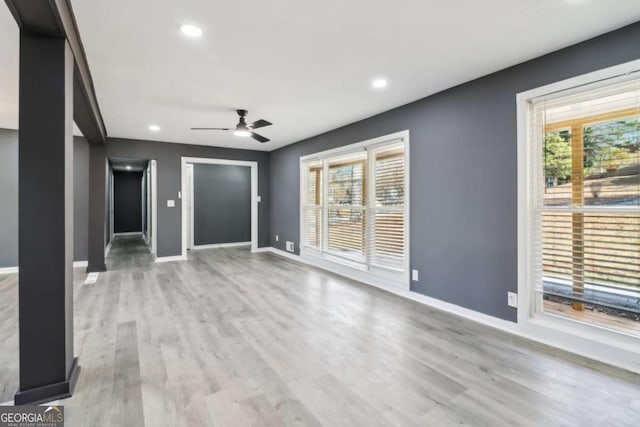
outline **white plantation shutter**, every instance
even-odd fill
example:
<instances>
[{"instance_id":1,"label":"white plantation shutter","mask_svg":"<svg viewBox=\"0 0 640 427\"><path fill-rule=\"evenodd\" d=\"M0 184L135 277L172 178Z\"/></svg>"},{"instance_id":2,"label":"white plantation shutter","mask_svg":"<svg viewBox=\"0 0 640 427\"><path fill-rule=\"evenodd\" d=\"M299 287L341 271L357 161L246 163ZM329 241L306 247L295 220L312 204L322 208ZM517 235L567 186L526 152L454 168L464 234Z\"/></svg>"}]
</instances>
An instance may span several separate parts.
<instances>
[{"instance_id":1,"label":"white plantation shutter","mask_svg":"<svg viewBox=\"0 0 640 427\"><path fill-rule=\"evenodd\" d=\"M301 212L303 248L303 255L310 252L334 261L341 260L352 266L389 276L403 278L407 270L406 264L408 259L407 237L408 221L406 215L408 204L406 165L406 141L402 138L393 139L358 148L350 147L301 162L302 192Z\"/></svg>"},{"instance_id":2,"label":"white plantation shutter","mask_svg":"<svg viewBox=\"0 0 640 427\"><path fill-rule=\"evenodd\" d=\"M332 158L328 160L328 221L327 228L328 236L327 251L335 255L359 262L365 262L366 204L367 178L367 154L364 150L357 153Z\"/></svg>"},{"instance_id":3,"label":"white plantation shutter","mask_svg":"<svg viewBox=\"0 0 640 427\"><path fill-rule=\"evenodd\" d=\"M536 289L541 298L572 301L574 309L582 309L585 304L628 313L640 313L640 78L614 83L601 82L595 87L554 94L551 99L533 100L530 135L536 143L533 170L536 192L533 224Z\"/></svg>"},{"instance_id":4,"label":"white plantation shutter","mask_svg":"<svg viewBox=\"0 0 640 427\"><path fill-rule=\"evenodd\" d=\"M370 158L373 164L373 190L371 194L370 205L369 256L371 264L380 267L394 269L402 271L405 263L405 168L404 145L401 140L372 150Z\"/></svg>"},{"instance_id":5,"label":"white plantation shutter","mask_svg":"<svg viewBox=\"0 0 640 427\"><path fill-rule=\"evenodd\" d=\"M302 220L304 226L302 240L305 247L317 250L321 249L322 239L322 227L323 205L322 199L323 195L322 179L323 169L322 162L318 160L303 163L302 175L303 185L303 207Z\"/></svg>"}]
</instances>

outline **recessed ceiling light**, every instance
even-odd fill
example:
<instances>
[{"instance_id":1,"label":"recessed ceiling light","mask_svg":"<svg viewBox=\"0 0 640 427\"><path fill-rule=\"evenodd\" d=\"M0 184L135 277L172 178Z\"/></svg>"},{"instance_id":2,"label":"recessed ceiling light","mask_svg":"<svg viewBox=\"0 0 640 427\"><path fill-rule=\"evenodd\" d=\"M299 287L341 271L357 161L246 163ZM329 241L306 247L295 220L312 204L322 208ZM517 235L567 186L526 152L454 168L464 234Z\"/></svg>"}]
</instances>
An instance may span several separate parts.
<instances>
[{"instance_id":1,"label":"recessed ceiling light","mask_svg":"<svg viewBox=\"0 0 640 427\"><path fill-rule=\"evenodd\" d=\"M157 132L160 131L160 127L157 125L149 125L148 129L153 132Z\"/></svg>"},{"instance_id":2,"label":"recessed ceiling light","mask_svg":"<svg viewBox=\"0 0 640 427\"><path fill-rule=\"evenodd\" d=\"M185 24L180 27L180 31L185 35L189 37L196 38L202 37L203 33L203 31L200 27L193 25L189 24Z\"/></svg>"},{"instance_id":3,"label":"recessed ceiling light","mask_svg":"<svg viewBox=\"0 0 640 427\"><path fill-rule=\"evenodd\" d=\"M378 79L374 79L371 84L373 88L379 89L387 87L388 83L386 79L382 78L376 78Z\"/></svg>"},{"instance_id":4,"label":"recessed ceiling light","mask_svg":"<svg viewBox=\"0 0 640 427\"><path fill-rule=\"evenodd\" d=\"M127 170L131 170L131 166L129 165L127 165L126 168Z\"/></svg>"}]
</instances>

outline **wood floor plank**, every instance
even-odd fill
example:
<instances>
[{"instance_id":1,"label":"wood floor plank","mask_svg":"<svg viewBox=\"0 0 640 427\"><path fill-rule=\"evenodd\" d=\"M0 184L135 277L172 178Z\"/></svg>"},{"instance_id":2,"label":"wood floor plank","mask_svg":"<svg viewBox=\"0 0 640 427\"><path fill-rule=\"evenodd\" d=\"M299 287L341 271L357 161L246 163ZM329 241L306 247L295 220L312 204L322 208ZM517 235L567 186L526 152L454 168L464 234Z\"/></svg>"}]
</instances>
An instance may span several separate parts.
<instances>
[{"instance_id":1,"label":"wood floor plank","mask_svg":"<svg viewBox=\"0 0 640 427\"><path fill-rule=\"evenodd\" d=\"M67 426L135 425L160 426L335 426L346 425L415 426L484 425L559 426L582 425L636 426L640 403L640 376L636 375L513 336L315 268L266 253L252 254L244 247L190 251L188 261L156 264L139 237L116 238L107 261L109 270L93 285L83 285L84 272L75 270L75 347L82 369L74 397L64 400ZM18 385L17 322L18 275L0 275L0 401L11 400Z\"/></svg>"}]
</instances>

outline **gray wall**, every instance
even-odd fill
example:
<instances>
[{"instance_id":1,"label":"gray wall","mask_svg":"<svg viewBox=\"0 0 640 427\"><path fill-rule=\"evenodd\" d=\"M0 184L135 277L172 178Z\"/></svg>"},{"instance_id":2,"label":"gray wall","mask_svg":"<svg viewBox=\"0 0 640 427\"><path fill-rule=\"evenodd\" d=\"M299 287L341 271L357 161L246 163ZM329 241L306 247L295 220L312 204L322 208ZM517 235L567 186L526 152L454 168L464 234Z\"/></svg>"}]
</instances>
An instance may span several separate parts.
<instances>
[{"instance_id":1,"label":"gray wall","mask_svg":"<svg viewBox=\"0 0 640 427\"><path fill-rule=\"evenodd\" d=\"M194 214L194 245L201 245L251 241L251 169L247 167L226 165L194 164L194 186L193 190L194 198L193 208Z\"/></svg>"},{"instance_id":2,"label":"gray wall","mask_svg":"<svg viewBox=\"0 0 640 427\"><path fill-rule=\"evenodd\" d=\"M18 265L18 153L18 132L11 130L0 129L0 268L7 267L13 267Z\"/></svg>"},{"instance_id":3,"label":"gray wall","mask_svg":"<svg viewBox=\"0 0 640 427\"><path fill-rule=\"evenodd\" d=\"M181 255L181 200L177 197L181 187L181 157L197 157L252 161L258 161L258 190L263 202L259 203L258 216L259 236L258 241L259 246L269 246L269 240L269 153L265 152L181 144L112 138L108 138L107 145L107 157L124 157L138 159L155 159L157 163L157 183L158 191L157 230L158 257ZM169 208L166 203L169 198L175 200L175 207Z\"/></svg>"},{"instance_id":4,"label":"gray wall","mask_svg":"<svg viewBox=\"0 0 640 427\"><path fill-rule=\"evenodd\" d=\"M14 130L0 129L0 268L7 267L14 267L18 265L18 132ZM89 146L84 138L74 137L74 261L87 261L88 229L89 172Z\"/></svg>"},{"instance_id":5,"label":"gray wall","mask_svg":"<svg viewBox=\"0 0 640 427\"><path fill-rule=\"evenodd\" d=\"M89 216L89 153L90 148L88 142L83 138L75 137L74 140L74 261L86 261L88 258L88 238Z\"/></svg>"},{"instance_id":6,"label":"gray wall","mask_svg":"<svg viewBox=\"0 0 640 427\"><path fill-rule=\"evenodd\" d=\"M640 58L640 22L622 29L462 85L367 119L271 152L271 200L270 245L283 250L287 239L299 243L299 157L305 155L403 130L410 129L411 173L411 267L420 271L420 281L410 284L414 291L503 319L516 320L516 310L507 306L507 291L517 291L517 170L516 93L603 68Z\"/></svg>"}]
</instances>

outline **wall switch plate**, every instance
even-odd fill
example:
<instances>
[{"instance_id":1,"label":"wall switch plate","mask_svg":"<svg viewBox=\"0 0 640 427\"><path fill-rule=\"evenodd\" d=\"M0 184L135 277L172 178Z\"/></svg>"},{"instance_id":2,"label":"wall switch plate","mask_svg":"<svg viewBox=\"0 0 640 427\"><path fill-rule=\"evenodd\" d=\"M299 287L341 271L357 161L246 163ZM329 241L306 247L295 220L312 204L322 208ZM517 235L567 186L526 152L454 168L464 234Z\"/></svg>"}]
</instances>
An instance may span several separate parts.
<instances>
[{"instance_id":1,"label":"wall switch plate","mask_svg":"<svg viewBox=\"0 0 640 427\"><path fill-rule=\"evenodd\" d=\"M508 304L510 307L517 308L518 303L517 298L518 297L517 293L512 292L508 292Z\"/></svg>"},{"instance_id":2,"label":"wall switch plate","mask_svg":"<svg viewBox=\"0 0 640 427\"><path fill-rule=\"evenodd\" d=\"M181 191L178 191L178 199L181 199Z\"/></svg>"},{"instance_id":3,"label":"wall switch plate","mask_svg":"<svg viewBox=\"0 0 640 427\"><path fill-rule=\"evenodd\" d=\"M257 202L261 202L261 196L258 195L257 198Z\"/></svg>"},{"instance_id":4,"label":"wall switch plate","mask_svg":"<svg viewBox=\"0 0 640 427\"><path fill-rule=\"evenodd\" d=\"M175 207L175 200L167 200L167 207Z\"/></svg>"},{"instance_id":5,"label":"wall switch plate","mask_svg":"<svg viewBox=\"0 0 640 427\"><path fill-rule=\"evenodd\" d=\"M412 281L418 281L418 277L419 277L417 269L412 269Z\"/></svg>"},{"instance_id":6,"label":"wall switch plate","mask_svg":"<svg viewBox=\"0 0 640 427\"><path fill-rule=\"evenodd\" d=\"M275 241L278 242L279 240L279 236L277 233L275 236Z\"/></svg>"},{"instance_id":7,"label":"wall switch plate","mask_svg":"<svg viewBox=\"0 0 640 427\"><path fill-rule=\"evenodd\" d=\"M290 252L294 252L294 242L290 241L287 241L286 244L286 250Z\"/></svg>"}]
</instances>

